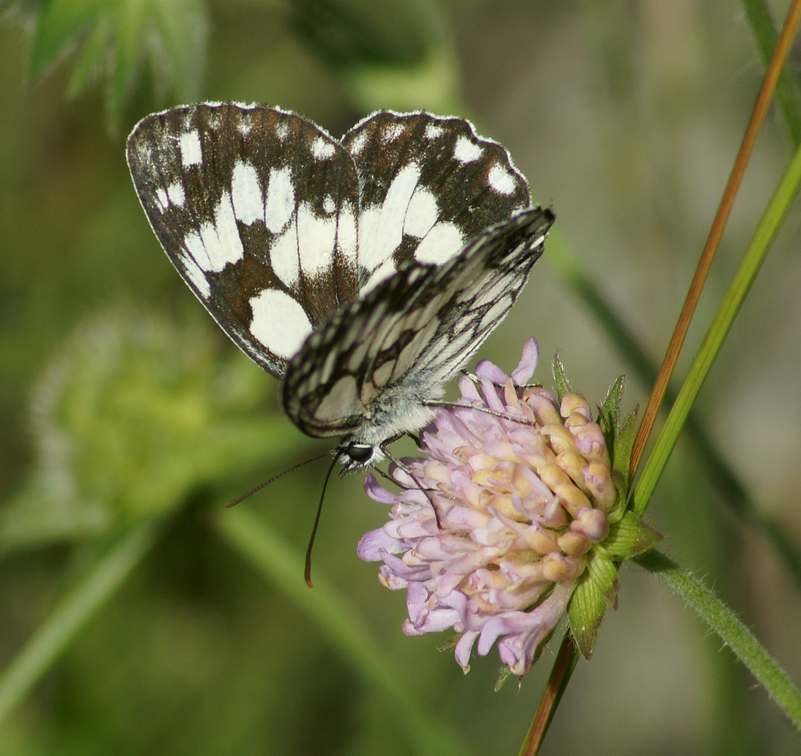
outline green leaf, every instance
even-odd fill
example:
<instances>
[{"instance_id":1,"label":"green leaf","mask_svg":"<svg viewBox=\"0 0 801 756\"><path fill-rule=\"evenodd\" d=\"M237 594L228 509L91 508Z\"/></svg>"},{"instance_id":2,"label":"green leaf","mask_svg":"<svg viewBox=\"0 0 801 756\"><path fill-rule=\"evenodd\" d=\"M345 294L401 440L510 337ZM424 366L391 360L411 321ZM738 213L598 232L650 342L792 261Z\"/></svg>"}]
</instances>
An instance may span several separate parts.
<instances>
[{"instance_id":1,"label":"green leaf","mask_svg":"<svg viewBox=\"0 0 801 756\"><path fill-rule=\"evenodd\" d=\"M590 553L586 570L580 579L577 587L572 596L568 610L570 628L579 651L587 660L591 657L599 627L608 605L614 594L617 577L617 570L611 558L601 550L596 548Z\"/></svg>"},{"instance_id":2,"label":"green leaf","mask_svg":"<svg viewBox=\"0 0 801 756\"><path fill-rule=\"evenodd\" d=\"M557 353L552 360L552 372L554 384L557 393L557 397L560 402L565 395L574 392L567 374L565 366L559 355Z\"/></svg>"},{"instance_id":3,"label":"green leaf","mask_svg":"<svg viewBox=\"0 0 801 756\"><path fill-rule=\"evenodd\" d=\"M148 0L126 0L118 5L116 9L113 61L106 103L111 125L115 129L120 124L125 105L133 88L140 65L143 61L149 28L150 4Z\"/></svg>"},{"instance_id":4,"label":"green leaf","mask_svg":"<svg viewBox=\"0 0 801 756\"><path fill-rule=\"evenodd\" d=\"M670 589L681 598L728 647L737 658L743 663L766 690L769 696L791 721L797 729L801 731L801 692L777 662L728 606L700 579L688 570L681 567L661 552L652 550L642 555L635 560L641 567L663 579Z\"/></svg>"},{"instance_id":5,"label":"green leaf","mask_svg":"<svg viewBox=\"0 0 801 756\"><path fill-rule=\"evenodd\" d=\"M73 98L81 94L92 81L100 76L105 62L112 37L111 26L107 19L102 18L95 25L87 36L67 85L67 97Z\"/></svg>"},{"instance_id":6,"label":"green leaf","mask_svg":"<svg viewBox=\"0 0 801 756\"><path fill-rule=\"evenodd\" d=\"M54 63L72 47L77 46L95 21L103 5L102 0L50 0L44 4L35 25L30 56L30 69L32 77L36 78L43 75Z\"/></svg>"},{"instance_id":7,"label":"green leaf","mask_svg":"<svg viewBox=\"0 0 801 756\"><path fill-rule=\"evenodd\" d=\"M203 0L174 0L170 2L155 2L152 9L154 22L158 33L150 36L148 53L158 96L165 100L171 88L180 101L188 102L200 99L205 71L206 49L208 34L208 23Z\"/></svg>"},{"instance_id":8,"label":"green leaf","mask_svg":"<svg viewBox=\"0 0 801 756\"><path fill-rule=\"evenodd\" d=\"M619 521L611 525L608 536L604 541L601 548L612 558L618 560L626 560L643 553L652 548L662 537L660 533L645 523L633 512L629 511L625 513Z\"/></svg>"},{"instance_id":9,"label":"green leaf","mask_svg":"<svg viewBox=\"0 0 801 756\"><path fill-rule=\"evenodd\" d=\"M106 108L110 127L116 131L124 117L125 109L148 69L159 100L176 99L188 101L198 98L201 90L206 52L207 26L205 0L118 0L111 2L100 0L50 0L44 3L36 21L29 66L33 78L42 76L61 58L73 50L78 50L67 87L67 96L73 97L84 91L91 81L106 77Z\"/></svg>"},{"instance_id":10,"label":"green leaf","mask_svg":"<svg viewBox=\"0 0 801 756\"><path fill-rule=\"evenodd\" d=\"M765 0L743 0L743 4L749 24L755 37L763 65L767 67L771 59L778 40L778 35L770 11ZM798 89L796 78L792 75L791 66L785 66L777 85L776 97L795 146L801 145L801 96Z\"/></svg>"}]
</instances>

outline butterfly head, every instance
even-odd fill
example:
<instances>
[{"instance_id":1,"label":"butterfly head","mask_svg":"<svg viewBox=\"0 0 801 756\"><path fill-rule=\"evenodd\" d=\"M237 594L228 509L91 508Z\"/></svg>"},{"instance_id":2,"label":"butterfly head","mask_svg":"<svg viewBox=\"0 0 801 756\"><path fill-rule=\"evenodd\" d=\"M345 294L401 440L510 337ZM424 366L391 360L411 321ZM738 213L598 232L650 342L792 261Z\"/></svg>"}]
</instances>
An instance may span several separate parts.
<instances>
[{"instance_id":1,"label":"butterfly head","mask_svg":"<svg viewBox=\"0 0 801 756\"><path fill-rule=\"evenodd\" d=\"M379 446L363 442L353 439L346 439L336 447L336 452L342 464L342 473L350 472L375 465L384 458Z\"/></svg>"}]
</instances>

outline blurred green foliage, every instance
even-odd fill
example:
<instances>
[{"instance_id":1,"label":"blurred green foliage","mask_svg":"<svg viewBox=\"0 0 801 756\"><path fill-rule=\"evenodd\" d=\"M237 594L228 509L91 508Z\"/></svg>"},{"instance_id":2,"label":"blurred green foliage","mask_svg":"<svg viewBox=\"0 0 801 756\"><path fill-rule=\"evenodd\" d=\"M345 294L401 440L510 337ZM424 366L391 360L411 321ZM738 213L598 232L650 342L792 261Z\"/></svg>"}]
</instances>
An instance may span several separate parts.
<instances>
[{"instance_id":1,"label":"blurred green foliage","mask_svg":"<svg viewBox=\"0 0 801 756\"><path fill-rule=\"evenodd\" d=\"M262 414L264 392L252 371L244 371L242 362L221 354L205 329L191 325L180 328L165 318L122 307L100 313L69 336L32 391L32 428L36 454L32 473L21 489L0 512L0 550L54 539L101 534L145 517L166 513L183 503L193 489L250 468L265 458L292 451L293 440L282 438L268 414Z\"/></svg>"},{"instance_id":2,"label":"blurred green foliage","mask_svg":"<svg viewBox=\"0 0 801 756\"><path fill-rule=\"evenodd\" d=\"M199 98L202 90L208 26L205 3L200 0L61 0L42 0L36 16L30 56L30 71L34 79L44 75L65 55L70 54L72 70L66 88L68 96L75 97L100 78L106 85L106 106L110 127L118 129L138 79L146 70L158 103L176 98L187 101Z\"/></svg>"},{"instance_id":3,"label":"blurred green foliage","mask_svg":"<svg viewBox=\"0 0 801 756\"><path fill-rule=\"evenodd\" d=\"M399 754L471 745L475 754L515 752L553 656L548 649L519 694L509 685L495 695L496 661L478 662L465 680L438 639L402 637L403 597L378 588L373 571L353 556L355 539L385 516L352 478L332 488L314 569L333 590L317 598L287 566L299 563L321 478L315 467L280 480L241 515L220 505L259 480L321 450L282 417L273 383L218 332L159 252L126 176L121 138L131 123L150 110L193 98L256 100L290 106L338 132L375 107L471 111L485 133L507 143L541 201L553 203L582 273L655 357L662 349L761 75L760 54L732 3L608 4L569 9L552 3L329 0L261 3L188 0L5 0L0 6L0 111L0 202L4 271L0 277L1 473L4 497L0 513L0 602L4 615L0 659L11 660L64 599L86 586L124 537L158 516L169 515L132 578L77 634L67 652L0 728L0 754ZM607 612L591 665L579 669L549 739L553 752L594 753L788 752L796 742L781 718L665 593L623 570L619 612ZM797 338L799 261L790 239L767 267L707 393L702 421L789 537L801 531L797 492ZM731 517L687 448L678 448L653 513L673 552L707 574L796 673L801 602L766 545ZM532 331L548 355L559 349L574 376L598 396L622 367L598 321L591 320L548 269L547 254L525 296L483 353L504 366ZM783 124L766 133L700 318L708 314L788 152ZM237 529L261 544L260 561L230 534Z\"/></svg>"}]
</instances>

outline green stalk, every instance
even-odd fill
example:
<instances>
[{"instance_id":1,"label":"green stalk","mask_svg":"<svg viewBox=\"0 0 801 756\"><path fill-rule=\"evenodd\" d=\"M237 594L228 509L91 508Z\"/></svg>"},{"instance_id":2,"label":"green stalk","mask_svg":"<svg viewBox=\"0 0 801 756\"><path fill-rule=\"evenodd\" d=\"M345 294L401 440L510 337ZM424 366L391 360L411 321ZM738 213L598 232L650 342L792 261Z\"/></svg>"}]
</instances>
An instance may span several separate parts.
<instances>
[{"instance_id":1,"label":"green stalk","mask_svg":"<svg viewBox=\"0 0 801 756\"><path fill-rule=\"evenodd\" d=\"M745 486L722 455L696 415L691 412L686 421L686 431L695 447L700 467L711 480L722 500L739 516L747 518L769 541L795 581L801 588L801 552L785 531L757 506L750 496ZM554 231L549 237L547 259L565 284L587 308L601 325L612 343L627 362L633 374L644 386L652 386L657 374L657 367L644 351L627 325L610 304L598 287L583 271L563 236ZM669 387L666 393L666 404L671 405L676 399L676 390Z\"/></svg>"},{"instance_id":2,"label":"green stalk","mask_svg":"<svg viewBox=\"0 0 801 756\"><path fill-rule=\"evenodd\" d=\"M763 687L774 702L785 714L797 729L801 731L801 692L778 664L728 606L721 601L699 578L677 564L660 552L653 550L633 560L640 566L663 579L671 590L681 598L696 612L712 631L719 636L735 655L749 670Z\"/></svg>"},{"instance_id":3,"label":"green stalk","mask_svg":"<svg viewBox=\"0 0 801 756\"><path fill-rule=\"evenodd\" d=\"M11 661L0 676L0 722L4 719L25 696L56 660L82 627L89 621L94 614L118 589L151 549L160 531L160 521L150 520L133 527L117 542L59 603L44 622L27 641L21 650Z\"/></svg>"},{"instance_id":4,"label":"green stalk","mask_svg":"<svg viewBox=\"0 0 801 756\"><path fill-rule=\"evenodd\" d=\"M735 318L801 185L801 147L791 161L761 219L740 266L707 334L693 361L688 373L668 416L645 463L634 490L633 507L636 512L641 514L647 507L653 492L680 434L692 406L721 348Z\"/></svg>"},{"instance_id":5,"label":"green stalk","mask_svg":"<svg viewBox=\"0 0 801 756\"><path fill-rule=\"evenodd\" d=\"M357 612L320 577L315 577L315 587L311 591L303 581L303 565L299 556L291 549L250 510L242 508L222 511L214 518L218 531L236 551L249 561L264 578L276 585L320 626L322 633L363 676L366 681L386 698L392 711L405 728L414 752L422 754L465 754L467 749L418 703L419 694L405 685L403 676L394 669L384 653L361 621Z\"/></svg>"}]
</instances>

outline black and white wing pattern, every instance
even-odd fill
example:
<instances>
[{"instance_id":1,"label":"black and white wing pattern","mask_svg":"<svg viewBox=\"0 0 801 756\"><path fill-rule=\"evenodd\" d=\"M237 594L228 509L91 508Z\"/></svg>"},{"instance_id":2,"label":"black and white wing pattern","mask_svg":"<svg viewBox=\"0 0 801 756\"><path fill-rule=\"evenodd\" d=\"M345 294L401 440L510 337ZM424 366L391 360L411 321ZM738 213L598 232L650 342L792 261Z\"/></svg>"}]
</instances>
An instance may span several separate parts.
<instances>
[{"instance_id":1,"label":"black and white wing pattern","mask_svg":"<svg viewBox=\"0 0 801 756\"><path fill-rule=\"evenodd\" d=\"M507 151L498 143L478 136L470 123L460 118L445 118L422 112L400 113L382 111L367 117L347 132L342 141L354 160L359 177L360 193L360 211L358 223L358 256L362 294L396 271L407 260L439 265L458 254L467 242L491 225L507 219L515 212L528 207L530 199L526 181L512 164Z\"/></svg>"},{"instance_id":2,"label":"black and white wing pattern","mask_svg":"<svg viewBox=\"0 0 801 756\"><path fill-rule=\"evenodd\" d=\"M526 281L553 220L550 210L531 208L527 184L501 145L478 136L468 121L422 113L378 112L362 120L339 141L310 121L279 108L231 103L204 103L173 108L141 119L128 138L127 158L136 191L152 227L173 265L228 336L259 365L284 380L283 399L288 416L306 433L316 436L345 435L374 446L400 433L417 430L432 416L425 402L440 395L442 387L506 315Z\"/></svg>"},{"instance_id":3,"label":"black and white wing pattern","mask_svg":"<svg viewBox=\"0 0 801 756\"><path fill-rule=\"evenodd\" d=\"M442 386L466 361L507 314L525 284L532 266L541 255L545 237L555 217L549 209L531 208L482 232L456 255L437 267L410 259L393 274L338 313L306 341L302 350L289 364L284 384L283 398L286 411L301 430L315 436L353 434L364 443L377 444L400 433L420 429L430 415L424 410L425 401L441 395Z\"/></svg>"},{"instance_id":4,"label":"black and white wing pattern","mask_svg":"<svg viewBox=\"0 0 801 756\"><path fill-rule=\"evenodd\" d=\"M178 272L229 337L257 363L279 378L309 333L358 294L357 257L358 179L352 158L342 144L313 123L297 115L276 108L228 103L204 103L174 108L145 117L134 128L127 142L127 158L136 191L156 236Z\"/></svg>"}]
</instances>

